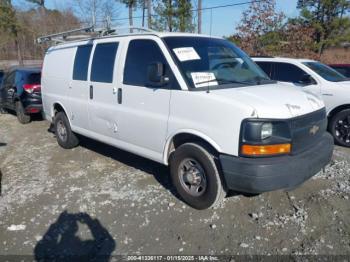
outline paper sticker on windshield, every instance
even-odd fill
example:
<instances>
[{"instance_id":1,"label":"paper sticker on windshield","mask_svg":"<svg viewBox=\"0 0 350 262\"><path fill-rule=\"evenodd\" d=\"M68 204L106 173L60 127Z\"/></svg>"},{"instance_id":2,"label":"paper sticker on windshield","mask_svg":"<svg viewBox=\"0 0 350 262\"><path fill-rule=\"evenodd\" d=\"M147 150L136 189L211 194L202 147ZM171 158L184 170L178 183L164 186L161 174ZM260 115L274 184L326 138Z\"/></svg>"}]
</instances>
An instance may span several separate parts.
<instances>
[{"instance_id":1,"label":"paper sticker on windshield","mask_svg":"<svg viewBox=\"0 0 350 262\"><path fill-rule=\"evenodd\" d=\"M181 62L193 60L199 60L201 59L197 52L196 51L193 47L185 47L181 48L177 48L173 49L174 52L178 58Z\"/></svg>"},{"instance_id":2,"label":"paper sticker on windshield","mask_svg":"<svg viewBox=\"0 0 350 262\"><path fill-rule=\"evenodd\" d=\"M215 73L207 72L195 72L191 74L195 87L197 88L201 87L214 86L218 85L218 83L214 74Z\"/></svg>"}]
</instances>

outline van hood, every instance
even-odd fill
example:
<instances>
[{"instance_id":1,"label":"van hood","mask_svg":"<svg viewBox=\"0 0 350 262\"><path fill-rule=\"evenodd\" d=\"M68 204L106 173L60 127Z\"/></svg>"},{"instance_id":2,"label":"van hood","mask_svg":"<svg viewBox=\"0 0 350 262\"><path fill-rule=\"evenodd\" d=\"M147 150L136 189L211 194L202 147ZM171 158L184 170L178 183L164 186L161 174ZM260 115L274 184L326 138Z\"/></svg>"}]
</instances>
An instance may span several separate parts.
<instances>
[{"instance_id":1,"label":"van hood","mask_svg":"<svg viewBox=\"0 0 350 262\"><path fill-rule=\"evenodd\" d=\"M219 97L227 102L231 100L234 105L234 101L237 101L253 108L252 116L260 118L270 118L285 119L307 114L320 109L324 107L324 103L315 95L306 91L280 83L274 84L260 85L244 87L212 90L209 92Z\"/></svg>"}]
</instances>

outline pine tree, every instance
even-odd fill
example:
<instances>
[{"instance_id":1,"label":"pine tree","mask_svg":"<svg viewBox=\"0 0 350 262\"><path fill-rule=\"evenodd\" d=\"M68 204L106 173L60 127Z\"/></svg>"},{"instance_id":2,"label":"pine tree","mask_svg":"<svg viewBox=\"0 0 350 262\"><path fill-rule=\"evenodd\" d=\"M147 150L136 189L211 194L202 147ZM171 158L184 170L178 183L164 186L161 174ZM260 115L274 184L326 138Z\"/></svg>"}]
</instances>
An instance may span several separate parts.
<instances>
[{"instance_id":1,"label":"pine tree","mask_svg":"<svg viewBox=\"0 0 350 262\"><path fill-rule=\"evenodd\" d=\"M12 40L13 40L17 53L17 59L19 63L19 64L23 64L23 59L21 50L19 42L19 36L21 28L16 16L16 12L12 5L11 0L4 0L0 2L0 30L7 33Z\"/></svg>"},{"instance_id":2,"label":"pine tree","mask_svg":"<svg viewBox=\"0 0 350 262\"><path fill-rule=\"evenodd\" d=\"M129 14L129 26L132 27L133 27L133 10L136 6L137 4L137 0L119 0L119 1L127 6Z\"/></svg>"},{"instance_id":3,"label":"pine tree","mask_svg":"<svg viewBox=\"0 0 350 262\"><path fill-rule=\"evenodd\" d=\"M27 1L32 3L35 4L39 5L40 7L45 8L45 0L27 0Z\"/></svg>"},{"instance_id":4,"label":"pine tree","mask_svg":"<svg viewBox=\"0 0 350 262\"><path fill-rule=\"evenodd\" d=\"M193 15L192 14L192 4L190 0L157 0L157 6L155 9L157 16L154 22L154 26L157 30L161 31L165 30L171 32L175 31L186 32L191 32L195 29L192 20Z\"/></svg>"},{"instance_id":5,"label":"pine tree","mask_svg":"<svg viewBox=\"0 0 350 262\"><path fill-rule=\"evenodd\" d=\"M326 47L329 46L338 44L343 41L350 41L350 18L347 16L350 11L350 0L298 0L297 6L301 11L301 21L307 25L311 26L315 29L314 40L317 44L319 54L321 55Z\"/></svg>"}]
</instances>

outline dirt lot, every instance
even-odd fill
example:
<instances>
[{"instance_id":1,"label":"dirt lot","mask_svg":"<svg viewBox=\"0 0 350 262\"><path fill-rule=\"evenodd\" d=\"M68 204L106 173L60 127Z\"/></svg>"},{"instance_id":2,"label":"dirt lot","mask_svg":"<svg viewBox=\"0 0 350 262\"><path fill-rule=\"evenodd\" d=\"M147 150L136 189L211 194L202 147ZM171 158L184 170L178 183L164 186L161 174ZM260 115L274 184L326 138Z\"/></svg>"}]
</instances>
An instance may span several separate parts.
<instances>
[{"instance_id":1,"label":"dirt lot","mask_svg":"<svg viewBox=\"0 0 350 262\"><path fill-rule=\"evenodd\" d=\"M153 162L87 139L83 140L81 146L73 150L63 150L57 145L54 135L48 131L49 125L47 121L35 121L25 126L18 123L14 115L0 115L0 165L3 174L2 181L2 195L0 199L0 255L11 255L16 254L40 256L50 254L87 254L96 253L109 255L130 254L218 254L334 254L350 256L350 149L336 148L332 164L315 177L300 187L290 192L278 191L251 197L232 194L218 207L204 211L197 211L188 207L178 199L169 181L167 168Z\"/></svg>"}]
</instances>

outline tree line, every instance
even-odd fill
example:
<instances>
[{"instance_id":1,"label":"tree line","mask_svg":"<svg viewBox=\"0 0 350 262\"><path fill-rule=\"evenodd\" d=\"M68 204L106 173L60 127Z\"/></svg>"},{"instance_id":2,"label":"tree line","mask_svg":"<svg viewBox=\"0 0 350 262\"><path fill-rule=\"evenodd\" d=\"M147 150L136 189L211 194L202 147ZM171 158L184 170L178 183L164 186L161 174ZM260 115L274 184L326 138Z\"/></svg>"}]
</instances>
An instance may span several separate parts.
<instances>
[{"instance_id":1,"label":"tree line","mask_svg":"<svg viewBox=\"0 0 350 262\"><path fill-rule=\"evenodd\" d=\"M248 9L243 12L241 21L236 28L236 33L228 38L235 42L251 55L286 55L294 57L307 57L319 59L327 48L343 46L350 46L350 0L298 0L297 4L297 8L300 12L298 17L288 18L284 13L276 11L276 0L265 0L252 2Z\"/></svg>"},{"instance_id":2,"label":"tree line","mask_svg":"<svg viewBox=\"0 0 350 262\"><path fill-rule=\"evenodd\" d=\"M21 0L32 5L25 9L14 6L13 1L9 0L0 0L0 59L17 59L20 63L25 59L41 59L47 46L35 44L35 39L39 36L73 29L88 25L110 26L111 24L118 25L121 20L117 3L123 4L128 10L128 22L131 27L135 24L135 10L142 11L142 25L159 31L202 32L202 0L72 0L71 8L63 10L52 10L47 8L45 0ZM251 2L243 13L238 26L232 25L233 34L227 38L237 44L251 55L278 55L303 56L319 58L327 48L350 44L350 0L298 0L297 7L300 13L297 17L289 18L283 13L276 10L276 0L256 0Z\"/></svg>"},{"instance_id":3,"label":"tree line","mask_svg":"<svg viewBox=\"0 0 350 262\"><path fill-rule=\"evenodd\" d=\"M119 15L119 11L116 4L118 2L123 4L129 9L129 25L134 26L133 15L137 9L142 9L146 21L148 27L162 31L174 31L193 32L196 27L193 23L193 3L189 0L71 0L71 8L63 10L52 10L47 8L45 0L22 0L26 3L31 4L29 8L17 8L11 0L0 0L0 59L17 59L21 65L23 60L34 59L41 59L47 46L35 44L35 40L38 36L70 30L89 25L93 25L105 27L114 24L118 25L118 21L113 23L114 19L118 19ZM195 1L201 5L201 0ZM142 22L146 27L146 22Z\"/></svg>"}]
</instances>

